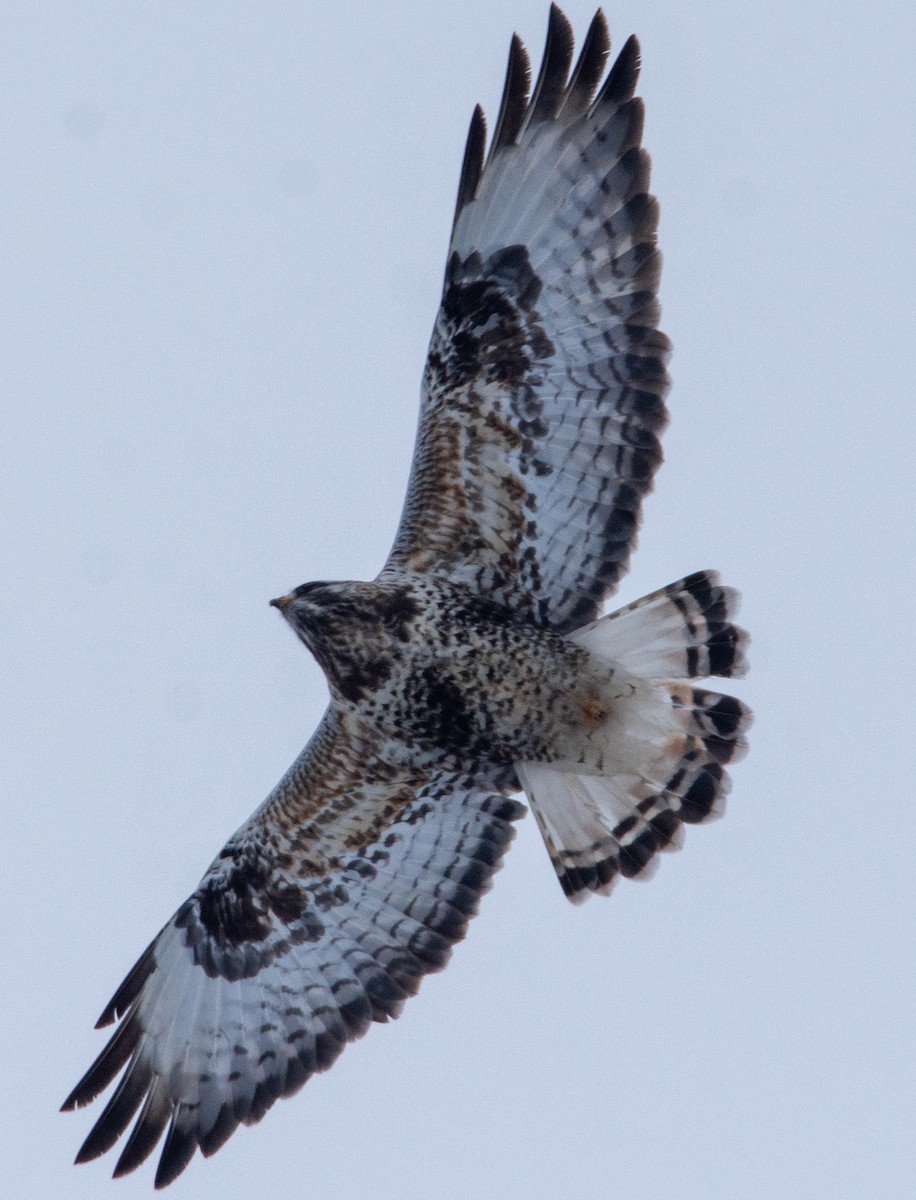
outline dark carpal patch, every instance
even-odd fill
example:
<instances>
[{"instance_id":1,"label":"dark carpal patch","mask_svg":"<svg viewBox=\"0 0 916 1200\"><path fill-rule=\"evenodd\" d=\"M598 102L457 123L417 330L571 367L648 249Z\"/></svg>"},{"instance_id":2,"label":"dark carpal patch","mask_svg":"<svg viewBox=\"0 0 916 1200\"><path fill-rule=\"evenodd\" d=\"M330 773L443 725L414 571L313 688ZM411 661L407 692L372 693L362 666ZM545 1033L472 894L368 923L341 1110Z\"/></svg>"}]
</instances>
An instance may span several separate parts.
<instances>
[{"instance_id":1,"label":"dark carpal patch","mask_svg":"<svg viewBox=\"0 0 916 1200\"><path fill-rule=\"evenodd\" d=\"M531 266L526 247L518 245L502 249L483 261L476 251L463 260L453 253L448 266L439 320L448 336L435 339L426 368L433 389L449 392L471 385L483 386L496 383L513 390L522 386L533 363L551 357L555 348L539 322L535 306L543 285Z\"/></svg>"},{"instance_id":2,"label":"dark carpal patch","mask_svg":"<svg viewBox=\"0 0 916 1200\"><path fill-rule=\"evenodd\" d=\"M263 849L250 843L224 849L222 856L227 862L225 869L209 876L176 916L176 925L184 930L186 943L194 952L195 960L209 975L236 979L251 976L291 944L317 940L324 932L323 924L310 907L308 894L305 889L277 874ZM277 936L275 921L286 928L283 936Z\"/></svg>"}]
</instances>

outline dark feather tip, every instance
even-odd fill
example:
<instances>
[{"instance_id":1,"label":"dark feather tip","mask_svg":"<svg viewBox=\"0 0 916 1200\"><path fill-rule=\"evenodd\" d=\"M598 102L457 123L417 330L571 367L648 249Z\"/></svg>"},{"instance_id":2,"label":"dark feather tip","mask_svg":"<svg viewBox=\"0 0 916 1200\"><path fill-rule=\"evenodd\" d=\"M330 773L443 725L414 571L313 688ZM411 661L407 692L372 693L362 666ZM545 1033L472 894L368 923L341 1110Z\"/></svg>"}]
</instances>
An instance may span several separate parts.
<instances>
[{"instance_id":1,"label":"dark feather tip","mask_svg":"<svg viewBox=\"0 0 916 1200\"><path fill-rule=\"evenodd\" d=\"M586 111L590 104L605 68L610 49L610 40L606 22L600 8L596 13L589 28L567 89L566 97L561 110L562 116L571 118Z\"/></svg>"},{"instance_id":2,"label":"dark feather tip","mask_svg":"<svg viewBox=\"0 0 916 1200\"><path fill-rule=\"evenodd\" d=\"M611 69L598 97L598 103L604 102L619 104L632 98L637 84L640 70L641 56L639 43L635 35L631 35L625 43Z\"/></svg>"},{"instance_id":3,"label":"dark feather tip","mask_svg":"<svg viewBox=\"0 0 916 1200\"><path fill-rule=\"evenodd\" d=\"M487 161L488 165L500 148L514 143L522 126L527 107L530 82L530 64L526 50L518 35L514 34L511 41L505 82L499 111Z\"/></svg>"},{"instance_id":4,"label":"dark feather tip","mask_svg":"<svg viewBox=\"0 0 916 1200\"><path fill-rule=\"evenodd\" d=\"M168 1186L185 1170L195 1153L197 1141L192 1127L183 1125L178 1119L177 1112L171 1126L157 1166L154 1182L154 1187L158 1190Z\"/></svg>"},{"instance_id":5,"label":"dark feather tip","mask_svg":"<svg viewBox=\"0 0 916 1200\"><path fill-rule=\"evenodd\" d=\"M574 37L570 23L556 4L551 4L543 60L530 102L528 123L535 124L555 117L565 92L569 70L572 60L574 45Z\"/></svg>"},{"instance_id":6,"label":"dark feather tip","mask_svg":"<svg viewBox=\"0 0 916 1200\"><path fill-rule=\"evenodd\" d=\"M462 166L454 217L456 222L466 204L470 203L475 197L483 166L486 135L486 122L482 108L477 104L471 119Z\"/></svg>"}]
</instances>

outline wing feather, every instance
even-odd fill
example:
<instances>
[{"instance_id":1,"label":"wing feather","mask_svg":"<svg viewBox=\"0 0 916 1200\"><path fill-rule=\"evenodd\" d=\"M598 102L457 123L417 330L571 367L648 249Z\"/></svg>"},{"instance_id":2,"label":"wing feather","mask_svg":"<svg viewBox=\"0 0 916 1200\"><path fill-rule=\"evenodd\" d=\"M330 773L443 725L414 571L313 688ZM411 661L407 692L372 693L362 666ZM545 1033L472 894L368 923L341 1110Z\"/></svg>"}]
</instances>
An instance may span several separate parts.
<instances>
[{"instance_id":1,"label":"wing feather","mask_svg":"<svg viewBox=\"0 0 916 1200\"><path fill-rule=\"evenodd\" d=\"M486 165L488 169L496 153L505 146L514 144L522 125L527 108L530 83L530 64L526 49L517 35L513 35L511 40L504 87L492 141Z\"/></svg>"},{"instance_id":2,"label":"wing feather","mask_svg":"<svg viewBox=\"0 0 916 1200\"><path fill-rule=\"evenodd\" d=\"M589 27L576 65L569 83L561 111L562 116L567 119L585 112L591 104L598 84L604 71L610 49L610 41L603 13L598 9Z\"/></svg>"},{"instance_id":3,"label":"wing feather","mask_svg":"<svg viewBox=\"0 0 916 1200\"><path fill-rule=\"evenodd\" d=\"M526 120L535 124L555 117L565 95L567 80L574 50L574 38L572 28L568 20L555 3L550 5L547 35L540 71L532 93Z\"/></svg>"},{"instance_id":4,"label":"wing feather","mask_svg":"<svg viewBox=\"0 0 916 1200\"><path fill-rule=\"evenodd\" d=\"M657 329L660 257L655 244L659 207L649 192L649 157L641 146L643 106L633 95L639 68L639 44L629 39L599 88L609 44L603 17L596 15L570 78L573 47L568 21L552 7L544 57L529 101L527 58L518 39L513 39L500 113L482 171L474 173L474 189L462 182L442 296L424 376L420 425L405 509L386 570L437 574L491 596L533 620L567 632L594 618L625 569L636 538L644 496L662 459L659 437L666 423L668 339Z\"/></svg>"},{"instance_id":5,"label":"wing feather","mask_svg":"<svg viewBox=\"0 0 916 1200\"><path fill-rule=\"evenodd\" d=\"M483 111L478 104L473 112L468 134L462 166L456 203L455 220L465 205L471 201L475 195L483 167L483 158L486 140L486 123Z\"/></svg>"},{"instance_id":6,"label":"wing feather","mask_svg":"<svg viewBox=\"0 0 916 1200\"><path fill-rule=\"evenodd\" d=\"M121 1074L115 1090L78 1154L80 1163L106 1153L134 1122L114 1172L119 1176L140 1166L165 1133L155 1186L165 1186L184 1170L197 1148L214 1154L240 1123L256 1123L279 1097L297 1091L311 1074L329 1067L348 1041L358 1037L374 1022L396 1017L425 974L443 967L499 865L523 807L482 781L439 775L422 779L381 763L362 731L330 710L314 739L268 800L229 841L194 892L141 957L102 1014L103 1023L122 1018L109 1043L63 1105L69 1109L87 1104ZM319 830L320 846L302 835L303 817Z\"/></svg>"}]
</instances>

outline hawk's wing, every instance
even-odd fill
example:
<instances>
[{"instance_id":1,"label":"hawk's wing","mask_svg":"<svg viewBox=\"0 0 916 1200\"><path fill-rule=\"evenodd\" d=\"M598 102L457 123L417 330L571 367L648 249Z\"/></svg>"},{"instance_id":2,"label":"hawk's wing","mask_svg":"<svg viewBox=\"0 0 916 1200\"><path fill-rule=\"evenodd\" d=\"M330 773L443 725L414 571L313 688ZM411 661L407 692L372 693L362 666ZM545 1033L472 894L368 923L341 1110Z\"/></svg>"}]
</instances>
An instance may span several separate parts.
<instances>
[{"instance_id":1,"label":"hawk's wing","mask_svg":"<svg viewBox=\"0 0 916 1200\"><path fill-rule=\"evenodd\" d=\"M644 109L633 93L638 73L638 43L628 40L597 94L609 47L603 16L597 13L571 77L572 37L567 20L552 7L544 63L529 100L527 56L518 38L513 39L502 105L486 162L484 117L478 107L471 122L442 297L425 370L419 431L404 514L386 569L436 573L466 584L564 632L592 619L626 567L639 522L641 501L662 458L658 436L665 424L667 338L657 330L660 258L655 246L657 203L648 193L649 158L640 145Z\"/></svg>"},{"instance_id":2,"label":"hawk's wing","mask_svg":"<svg viewBox=\"0 0 916 1200\"><path fill-rule=\"evenodd\" d=\"M156 1186L164 1186L183 1170L199 1145L205 1155L217 1151L239 1124L257 1122L277 1098L295 1092L311 1074L329 1067L348 1040L361 1036L371 1022L395 1017L424 974L441 968L464 931L512 836L512 824L524 807L467 779L441 776L420 781L385 763L330 711L313 739L267 801L227 843L199 885L138 961L100 1018L100 1027L122 1018L111 1040L63 1106L68 1109L89 1103L124 1069L117 1087L77 1157L82 1162L108 1151L141 1109L114 1174L130 1171L149 1155L167 1126L168 1134L156 1175Z\"/></svg>"}]
</instances>

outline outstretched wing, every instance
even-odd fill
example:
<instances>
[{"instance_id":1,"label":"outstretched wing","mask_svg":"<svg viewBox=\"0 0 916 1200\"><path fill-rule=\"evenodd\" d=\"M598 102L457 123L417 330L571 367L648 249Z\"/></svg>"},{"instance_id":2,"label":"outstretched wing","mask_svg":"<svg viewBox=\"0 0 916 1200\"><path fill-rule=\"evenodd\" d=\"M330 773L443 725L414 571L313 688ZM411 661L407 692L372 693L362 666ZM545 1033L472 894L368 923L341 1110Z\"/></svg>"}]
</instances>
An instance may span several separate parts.
<instances>
[{"instance_id":1,"label":"outstretched wing","mask_svg":"<svg viewBox=\"0 0 916 1200\"><path fill-rule=\"evenodd\" d=\"M100 1018L99 1027L122 1018L108 1045L66 1101L65 1110L89 1103L124 1069L118 1085L76 1158L85 1162L109 1150L141 1110L115 1169L116 1177L137 1167L169 1128L156 1175L156 1186L165 1186L182 1171L198 1148L212 1155L241 1123L257 1122L278 1097L294 1093L312 1073L328 1068L348 1041L360 1036L372 1022L394 1018L425 974L443 967L499 864L524 807L467 779L438 777L419 781L384 762L330 711L312 741L262 807L227 843L195 891L140 958Z\"/></svg>"},{"instance_id":2,"label":"outstretched wing","mask_svg":"<svg viewBox=\"0 0 916 1200\"><path fill-rule=\"evenodd\" d=\"M465 583L545 624L566 632L592 619L624 570L635 541L642 499L662 458L658 437L665 423L667 339L657 329L660 258L656 248L657 203L648 193L649 158L641 146L643 103L633 97L640 62L635 38L628 40L599 90L610 43L602 13L596 14L571 77L573 41L568 21L554 5L551 12L543 65L529 99L527 55L517 36L513 39L501 109L485 163L485 118L478 107L471 122L442 297L425 370L418 438L404 513L386 570L430 572Z\"/></svg>"}]
</instances>

